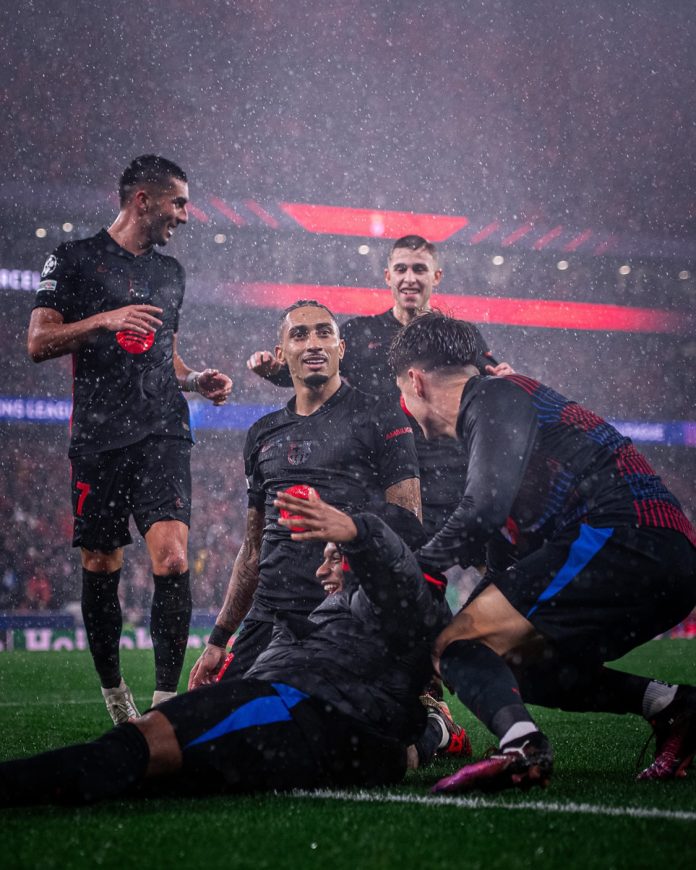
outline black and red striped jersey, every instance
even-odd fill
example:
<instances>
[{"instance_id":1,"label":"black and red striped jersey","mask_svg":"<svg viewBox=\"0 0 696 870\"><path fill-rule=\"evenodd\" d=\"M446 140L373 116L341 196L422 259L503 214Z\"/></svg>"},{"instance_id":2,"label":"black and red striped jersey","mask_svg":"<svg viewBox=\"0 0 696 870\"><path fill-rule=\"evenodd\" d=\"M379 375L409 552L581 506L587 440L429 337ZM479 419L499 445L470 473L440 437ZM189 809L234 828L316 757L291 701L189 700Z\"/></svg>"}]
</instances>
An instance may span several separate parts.
<instances>
[{"instance_id":1,"label":"black and red striped jersey","mask_svg":"<svg viewBox=\"0 0 696 870\"><path fill-rule=\"evenodd\" d=\"M427 564L445 568L488 539L505 524L521 535L539 533L549 536L580 522L602 529L623 526L665 528L683 533L696 547L696 535L679 502L632 443L602 418L537 381L517 374L500 378L478 377L469 380L463 392L457 423L457 433L466 451L467 476L459 506L440 532L420 551Z\"/></svg>"}]
</instances>

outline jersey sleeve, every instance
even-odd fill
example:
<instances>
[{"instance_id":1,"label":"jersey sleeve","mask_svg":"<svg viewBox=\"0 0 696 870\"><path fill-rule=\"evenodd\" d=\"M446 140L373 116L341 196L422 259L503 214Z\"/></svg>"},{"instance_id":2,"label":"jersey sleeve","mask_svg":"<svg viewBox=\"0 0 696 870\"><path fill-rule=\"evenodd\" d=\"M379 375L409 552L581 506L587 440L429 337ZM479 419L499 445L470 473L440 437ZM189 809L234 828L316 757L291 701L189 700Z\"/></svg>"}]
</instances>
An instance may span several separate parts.
<instances>
[{"instance_id":1,"label":"jersey sleeve","mask_svg":"<svg viewBox=\"0 0 696 870\"><path fill-rule=\"evenodd\" d=\"M38 286L33 309L45 307L53 309L59 312L65 320L78 319L77 306L78 278L75 264L68 247L61 244L45 261L41 274L41 280Z\"/></svg>"},{"instance_id":2,"label":"jersey sleeve","mask_svg":"<svg viewBox=\"0 0 696 870\"><path fill-rule=\"evenodd\" d=\"M263 512L265 508L265 494L262 481L258 471L258 460L259 447L256 426L252 426L248 431L243 452L244 465L247 484L248 507L257 509Z\"/></svg>"},{"instance_id":3,"label":"jersey sleeve","mask_svg":"<svg viewBox=\"0 0 696 870\"><path fill-rule=\"evenodd\" d=\"M364 598L358 598L353 607L359 610L367 608L380 620L384 634L400 639L403 648L438 633L452 618L443 594L434 594L426 581L414 555L402 539L378 517L369 513L352 515L358 532L358 537L341 548L348 558L351 569L358 579Z\"/></svg>"},{"instance_id":4,"label":"jersey sleeve","mask_svg":"<svg viewBox=\"0 0 696 870\"><path fill-rule=\"evenodd\" d=\"M464 494L458 506L442 528L417 554L422 564L445 570L458 562L466 566L506 521L518 492L534 446L537 430L537 416L530 396L514 384L502 378L490 378L479 388L481 392L471 400L461 419L461 436L470 445Z\"/></svg>"},{"instance_id":5,"label":"jersey sleeve","mask_svg":"<svg viewBox=\"0 0 696 870\"><path fill-rule=\"evenodd\" d=\"M375 448L380 485L385 490L392 485L411 478L419 478L418 457L411 423L397 402L390 399L381 399L375 406L373 413L373 423L376 443Z\"/></svg>"},{"instance_id":6,"label":"jersey sleeve","mask_svg":"<svg viewBox=\"0 0 696 870\"><path fill-rule=\"evenodd\" d=\"M264 379L279 387L288 388L294 386L287 365L283 365L277 372L267 375Z\"/></svg>"}]
</instances>

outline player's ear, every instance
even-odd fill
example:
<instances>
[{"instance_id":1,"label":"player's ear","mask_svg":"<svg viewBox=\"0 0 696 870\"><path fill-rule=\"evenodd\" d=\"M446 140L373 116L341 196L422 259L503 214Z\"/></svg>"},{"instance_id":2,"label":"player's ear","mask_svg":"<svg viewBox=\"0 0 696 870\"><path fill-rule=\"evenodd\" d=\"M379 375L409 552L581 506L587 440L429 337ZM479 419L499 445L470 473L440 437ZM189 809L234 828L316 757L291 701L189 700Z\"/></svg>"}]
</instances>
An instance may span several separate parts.
<instances>
[{"instance_id":1,"label":"player's ear","mask_svg":"<svg viewBox=\"0 0 696 870\"><path fill-rule=\"evenodd\" d=\"M384 276L386 285L391 288L391 276L389 267L385 267L384 272Z\"/></svg>"},{"instance_id":2,"label":"player's ear","mask_svg":"<svg viewBox=\"0 0 696 870\"><path fill-rule=\"evenodd\" d=\"M438 286L443 276L443 272L442 268L436 268L434 273L433 286Z\"/></svg>"},{"instance_id":3,"label":"player's ear","mask_svg":"<svg viewBox=\"0 0 696 870\"><path fill-rule=\"evenodd\" d=\"M150 198L147 191L144 189L138 189L133 195L132 199L139 213L146 213L148 210L150 202Z\"/></svg>"},{"instance_id":4,"label":"player's ear","mask_svg":"<svg viewBox=\"0 0 696 870\"><path fill-rule=\"evenodd\" d=\"M420 398L424 397L426 390L424 375L422 370L414 368L408 368L408 376L410 384L416 396Z\"/></svg>"},{"instance_id":5,"label":"player's ear","mask_svg":"<svg viewBox=\"0 0 696 870\"><path fill-rule=\"evenodd\" d=\"M275 345L275 356L278 361L284 364L286 363L283 353L281 345Z\"/></svg>"},{"instance_id":6,"label":"player's ear","mask_svg":"<svg viewBox=\"0 0 696 870\"><path fill-rule=\"evenodd\" d=\"M345 351L345 341L344 339L340 339L339 343L338 350L339 359L343 359Z\"/></svg>"}]
</instances>

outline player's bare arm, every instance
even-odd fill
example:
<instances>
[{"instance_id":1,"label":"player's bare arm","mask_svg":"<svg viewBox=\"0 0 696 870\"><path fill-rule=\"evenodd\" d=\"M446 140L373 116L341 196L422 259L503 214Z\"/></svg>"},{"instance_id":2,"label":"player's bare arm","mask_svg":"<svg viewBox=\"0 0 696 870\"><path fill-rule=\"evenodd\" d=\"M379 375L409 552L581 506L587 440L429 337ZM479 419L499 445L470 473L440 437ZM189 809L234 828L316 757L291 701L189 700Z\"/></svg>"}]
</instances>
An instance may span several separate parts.
<instances>
[{"instance_id":1,"label":"player's bare arm","mask_svg":"<svg viewBox=\"0 0 696 870\"><path fill-rule=\"evenodd\" d=\"M216 369L207 368L202 371L197 371L191 368L182 360L177 350L177 335L173 336L173 363L178 382L183 389L190 392L197 392L215 405L221 405L225 403L231 392L233 383L230 377Z\"/></svg>"},{"instance_id":2,"label":"player's bare arm","mask_svg":"<svg viewBox=\"0 0 696 870\"><path fill-rule=\"evenodd\" d=\"M392 485L385 490L385 498L387 502L398 505L410 511L416 515L422 521L422 512L420 482L418 478L410 478Z\"/></svg>"},{"instance_id":3,"label":"player's bare arm","mask_svg":"<svg viewBox=\"0 0 696 870\"><path fill-rule=\"evenodd\" d=\"M72 353L101 333L128 330L142 334L147 334L155 331L163 324L159 317L162 313L162 309L155 306L144 304L137 304L99 313L79 321L66 324L61 313L51 308L37 308L32 311L29 327L27 345L29 356L35 363Z\"/></svg>"},{"instance_id":4,"label":"player's bare arm","mask_svg":"<svg viewBox=\"0 0 696 870\"><path fill-rule=\"evenodd\" d=\"M235 560L224 602L216 621L216 626L230 635L237 629L250 609L259 580L259 560L264 520L264 512L254 508L248 508L247 523L244 541ZM203 652L191 670L188 686L189 690L213 681L226 656L226 645L220 646L209 642Z\"/></svg>"},{"instance_id":5,"label":"player's bare arm","mask_svg":"<svg viewBox=\"0 0 696 870\"><path fill-rule=\"evenodd\" d=\"M247 368L254 373L263 378L267 378L276 374L283 368L283 364L278 360L273 352L266 350L261 350L253 353L249 358L246 363Z\"/></svg>"}]
</instances>

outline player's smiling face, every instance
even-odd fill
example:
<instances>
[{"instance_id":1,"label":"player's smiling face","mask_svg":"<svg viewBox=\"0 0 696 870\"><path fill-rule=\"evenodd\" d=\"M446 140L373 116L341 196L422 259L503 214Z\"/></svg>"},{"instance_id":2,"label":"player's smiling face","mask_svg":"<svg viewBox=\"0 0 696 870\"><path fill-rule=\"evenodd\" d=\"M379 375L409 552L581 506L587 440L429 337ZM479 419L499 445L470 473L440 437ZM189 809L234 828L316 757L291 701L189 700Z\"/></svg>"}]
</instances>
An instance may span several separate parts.
<instances>
[{"instance_id":1,"label":"player's smiling face","mask_svg":"<svg viewBox=\"0 0 696 870\"><path fill-rule=\"evenodd\" d=\"M313 306L307 306L291 310L286 317L282 327L280 343L276 348L276 354L280 360L286 362L293 381L297 380L310 386L319 386L338 375L340 361L343 357L345 345L339 334L337 325L325 309Z\"/></svg>"},{"instance_id":2,"label":"player's smiling face","mask_svg":"<svg viewBox=\"0 0 696 870\"><path fill-rule=\"evenodd\" d=\"M324 550L324 560L317 570L316 574L327 596L342 590L344 577L342 556L335 543L326 543Z\"/></svg>"},{"instance_id":3,"label":"player's smiling face","mask_svg":"<svg viewBox=\"0 0 696 870\"><path fill-rule=\"evenodd\" d=\"M391 254L388 266L385 271L385 280L391 291L397 308L412 315L428 308L433 289L440 283L442 271L430 253L424 249L414 250L407 248L398 248Z\"/></svg>"},{"instance_id":4,"label":"player's smiling face","mask_svg":"<svg viewBox=\"0 0 696 870\"><path fill-rule=\"evenodd\" d=\"M187 205L189 201L189 193L188 184L173 177L165 188L152 187L148 192L146 217L148 238L151 245L165 246L179 225L188 221Z\"/></svg>"}]
</instances>

